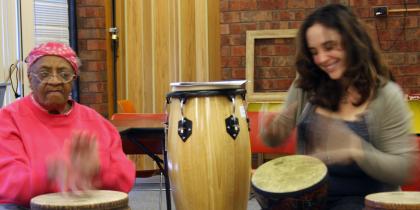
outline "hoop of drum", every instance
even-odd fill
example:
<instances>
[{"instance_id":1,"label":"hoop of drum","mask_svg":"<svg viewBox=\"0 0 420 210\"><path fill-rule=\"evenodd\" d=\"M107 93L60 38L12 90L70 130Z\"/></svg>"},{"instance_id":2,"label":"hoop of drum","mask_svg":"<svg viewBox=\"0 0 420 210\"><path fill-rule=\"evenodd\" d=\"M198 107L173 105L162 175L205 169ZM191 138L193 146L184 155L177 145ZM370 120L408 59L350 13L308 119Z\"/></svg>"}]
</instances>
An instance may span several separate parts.
<instances>
[{"instance_id":1,"label":"hoop of drum","mask_svg":"<svg viewBox=\"0 0 420 210\"><path fill-rule=\"evenodd\" d=\"M246 210L251 186L257 200L263 210L298 209L312 209L317 210L324 209L327 196L327 168L322 161L312 157L303 155L292 155L277 158L267 162L257 168L251 178L251 154L249 134L249 128L246 115L244 81L231 81L229 82L171 83L172 91L167 94L168 128L166 143L168 155L168 168L173 198L177 210ZM129 209L127 194L111 191L90 191L91 196L81 200L65 198L60 199L57 193L38 196L31 200L31 208L43 210L56 209ZM387 209L420 209L420 192L392 192L367 195L365 201L367 210Z\"/></svg>"}]
</instances>

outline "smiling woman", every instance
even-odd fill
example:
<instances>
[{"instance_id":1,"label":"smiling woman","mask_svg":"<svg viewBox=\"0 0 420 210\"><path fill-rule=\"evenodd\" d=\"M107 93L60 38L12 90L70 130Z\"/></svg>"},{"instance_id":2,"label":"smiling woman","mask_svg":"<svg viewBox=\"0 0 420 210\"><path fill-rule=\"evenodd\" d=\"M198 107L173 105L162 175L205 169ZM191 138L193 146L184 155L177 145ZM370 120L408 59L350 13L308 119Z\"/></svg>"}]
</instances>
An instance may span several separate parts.
<instances>
[{"instance_id":1,"label":"smiling woman","mask_svg":"<svg viewBox=\"0 0 420 210\"><path fill-rule=\"evenodd\" d=\"M396 190L411 178L410 170L415 167L417 151L417 147L410 132L411 126L411 115L405 103L401 89L393 80L388 68L383 63L379 52L375 47L363 24L348 7L338 4L330 4L317 9L305 19L300 28L296 40L297 49L295 65L299 76L290 87L284 109L273 119L261 123L268 126L260 131L266 145L275 146L283 142L293 129L297 129L298 152L320 158L328 167L328 197L325 209L331 210L346 209L364 209L364 196L372 193Z\"/></svg>"}]
</instances>

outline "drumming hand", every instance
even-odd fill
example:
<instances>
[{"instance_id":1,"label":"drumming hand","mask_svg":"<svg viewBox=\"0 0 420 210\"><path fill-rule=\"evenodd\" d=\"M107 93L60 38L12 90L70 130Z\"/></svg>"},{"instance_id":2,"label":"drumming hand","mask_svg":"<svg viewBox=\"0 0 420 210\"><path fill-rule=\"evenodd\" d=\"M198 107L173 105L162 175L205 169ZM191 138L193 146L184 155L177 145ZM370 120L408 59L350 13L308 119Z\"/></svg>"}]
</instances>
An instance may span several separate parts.
<instances>
[{"instance_id":1,"label":"drumming hand","mask_svg":"<svg viewBox=\"0 0 420 210\"><path fill-rule=\"evenodd\" d=\"M282 143L282 140L286 139L290 134L290 133L295 126L294 120L296 115L297 107L297 101L285 108L276 116L271 112L267 112L267 106L265 103L259 115L259 123L260 135L266 145L271 146L276 146Z\"/></svg>"},{"instance_id":2,"label":"drumming hand","mask_svg":"<svg viewBox=\"0 0 420 210\"><path fill-rule=\"evenodd\" d=\"M56 183L62 192L70 191L75 192L87 190L93 188L92 181L93 178L99 171L100 164L97 146L96 137L86 132L78 132L73 134L69 144L65 149L68 149L68 157L65 157L63 154L50 158L47 163L48 178Z\"/></svg>"},{"instance_id":3,"label":"drumming hand","mask_svg":"<svg viewBox=\"0 0 420 210\"><path fill-rule=\"evenodd\" d=\"M100 163L98 151L97 141L95 136L87 132L78 132L73 134L72 139L70 145L70 161L69 176L70 174L69 186L72 191L92 189L92 180L95 175L99 172Z\"/></svg>"},{"instance_id":4,"label":"drumming hand","mask_svg":"<svg viewBox=\"0 0 420 210\"><path fill-rule=\"evenodd\" d=\"M319 115L316 115L309 129L308 140L308 148L309 154L318 158L327 164L349 164L357 158L361 158L363 156L362 143L362 139L345 125L345 123L339 120Z\"/></svg>"}]
</instances>

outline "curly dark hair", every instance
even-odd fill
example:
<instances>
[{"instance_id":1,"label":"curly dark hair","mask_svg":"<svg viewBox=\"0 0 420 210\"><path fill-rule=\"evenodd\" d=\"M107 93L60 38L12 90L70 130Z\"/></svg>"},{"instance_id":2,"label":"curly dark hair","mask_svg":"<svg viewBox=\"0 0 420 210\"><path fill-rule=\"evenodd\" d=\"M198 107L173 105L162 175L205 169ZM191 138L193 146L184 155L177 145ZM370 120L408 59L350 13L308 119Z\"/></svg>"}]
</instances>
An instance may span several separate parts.
<instances>
[{"instance_id":1,"label":"curly dark hair","mask_svg":"<svg viewBox=\"0 0 420 210\"><path fill-rule=\"evenodd\" d=\"M376 94L377 89L392 77L388 69L382 61L378 50L374 45L364 26L349 8L340 4L329 4L316 10L306 18L299 30L297 37L297 50L295 63L299 76L296 85L311 94L310 102L333 111L338 111L340 101L345 97L347 91L350 86L354 87L361 96L360 100L353 105L359 106L368 100L369 97ZM342 46L345 50L347 62L345 72L340 80L333 80L314 63L313 56L309 50L306 38L307 29L317 23L329 28L337 31L342 37Z\"/></svg>"}]
</instances>

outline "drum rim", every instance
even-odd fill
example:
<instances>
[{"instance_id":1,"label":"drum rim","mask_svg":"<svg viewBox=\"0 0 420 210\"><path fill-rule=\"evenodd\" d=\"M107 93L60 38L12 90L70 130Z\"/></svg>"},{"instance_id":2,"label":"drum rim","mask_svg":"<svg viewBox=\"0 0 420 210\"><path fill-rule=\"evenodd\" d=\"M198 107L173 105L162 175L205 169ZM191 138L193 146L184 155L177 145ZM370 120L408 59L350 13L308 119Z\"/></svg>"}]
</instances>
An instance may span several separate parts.
<instances>
[{"instance_id":1,"label":"drum rim","mask_svg":"<svg viewBox=\"0 0 420 210\"><path fill-rule=\"evenodd\" d=\"M128 207L129 203L128 202L128 194L124 192L119 191L105 190L97 190L95 191L108 192L119 193L124 194L124 198L117 200L105 201L100 203L96 203L92 204L93 203L85 204L84 206L80 206L81 204L77 205L65 204L53 204L35 203L34 199L44 196L49 195L57 194L57 192L55 193L51 193L43 194L33 197L30 202L30 208L34 210L41 209L63 209L70 210L83 209L87 210L92 209L104 209L104 210L120 208ZM63 206L66 205L68 206Z\"/></svg>"},{"instance_id":2,"label":"drum rim","mask_svg":"<svg viewBox=\"0 0 420 210\"><path fill-rule=\"evenodd\" d=\"M391 193L398 193L409 194L420 195L420 192L418 191L391 191L387 192L383 192L373 193L366 195L364 199L365 201L365 205L369 207L375 207L379 205L387 205L398 206L411 207L415 206L416 207L420 206L420 202L418 203L406 203L402 202L398 203L394 203L390 201L374 200L372 200L373 198L377 196L384 195Z\"/></svg>"},{"instance_id":3,"label":"drum rim","mask_svg":"<svg viewBox=\"0 0 420 210\"><path fill-rule=\"evenodd\" d=\"M227 95L233 95L246 94L246 89L217 89L215 90L192 90L184 91L186 90L179 91L175 91L169 92L166 96L167 100L168 99L172 97L177 98L183 97L198 96L208 96Z\"/></svg>"}]
</instances>

